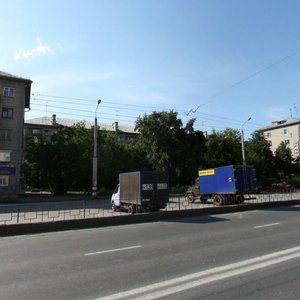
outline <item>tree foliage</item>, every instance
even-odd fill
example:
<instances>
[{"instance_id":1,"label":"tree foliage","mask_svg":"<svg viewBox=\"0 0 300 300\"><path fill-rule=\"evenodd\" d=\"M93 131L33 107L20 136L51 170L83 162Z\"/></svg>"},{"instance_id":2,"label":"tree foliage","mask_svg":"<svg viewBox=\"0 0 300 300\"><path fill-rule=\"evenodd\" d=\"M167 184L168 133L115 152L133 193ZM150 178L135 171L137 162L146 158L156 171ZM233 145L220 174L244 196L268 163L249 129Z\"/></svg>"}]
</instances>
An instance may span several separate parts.
<instances>
[{"instance_id":1,"label":"tree foliage","mask_svg":"<svg viewBox=\"0 0 300 300\"><path fill-rule=\"evenodd\" d=\"M254 166L258 180L260 180L264 177L270 177L274 176L275 165L274 162L274 157L272 152L270 148L269 142L266 140L261 132L256 131L252 135L251 139L245 143L245 149L246 153L247 163Z\"/></svg>"},{"instance_id":2,"label":"tree foliage","mask_svg":"<svg viewBox=\"0 0 300 300\"><path fill-rule=\"evenodd\" d=\"M71 127L63 127L52 137L51 141L45 139L41 137L37 138L30 142L27 148L26 162L28 167L25 169L27 181L29 185L47 188L56 193L63 193L68 189L84 189L90 181L90 178L85 175L91 172L92 135L92 134L84 128L84 124L79 123Z\"/></svg>"},{"instance_id":3,"label":"tree foliage","mask_svg":"<svg viewBox=\"0 0 300 300\"><path fill-rule=\"evenodd\" d=\"M172 111L168 112L154 112L149 115L145 115L137 119L136 128L140 133L140 142L145 146L147 158L153 169L168 171L172 184L183 184L191 181L194 177L203 160L205 145L205 139L203 133L200 131L195 131L193 127L195 120L193 119L188 122L185 127L183 127L182 120L177 117L177 112Z\"/></svg>"},{"instance_id":4,"label":"tree foliage","mask_svg":"<svg viewBox=\"0 0 300 300\"><path fill-rule=\"evenodd\" d=\"M282 175L287 175L293 172L294 167L293 164L293 158L291 150L285 143L286 142L281 142L275 152L275 162L276 166L277 174Z\"/></svg>"},{"instance_id":5,"label":"tree foliage","mask_svg":"<svg viewBox=\"0 0 300 300\"><path fill-rule=\"evenodd\" d=\"M48 189L55 193L64 193L71 190L91 190L92 180L92 165L94 138L93 135L93 129L86 129L84 123L79 123L71 127L61 127L55 135L49 140L42 137L34 138L27 146L27 153L23 164L26 180L26 185L33 187L43 188ZM146 155L144 149L140 144L133 142L121 143L115 133L104 131L98 131L97 141L98 143L98 187L113 188L118 179L118 174L122 172L136 170L143 168L147 169L147 164Z\"/></svg>"},{"instance_id":6,"label":"tree foliage","mask_svg":"<svg viewBox=\"0 0 300 300\"><path fill-rule=\"evenodd\" d=\"M97 131L98 151L98 188L112 189L117 182L119 173L123 172L154 169L168 171L171 185L183 185L190 184L196 177L199 169L242 164L241 136L239 131L234 129L226 129L222 131L214 131L206 138L201 131L194 129L195 119L190 119L184 126L176 111L166 111L145 115L136 121L136 128L139 133L139 139L130 141L121 142L115 132ZM79 123L71 127L61 127L55 135L49 140L42 137L37 137L27 144L26 155L23 165L26 180L26 184L32 187L46 188L56 193L64 193L70 190L91 190L92 183L93 129L86 129L84 123ZM266 177L274 177L275 174L288 175L299 170L299 160L294 160L290 149L283 142L278 148L274 156L270 149L270 145L261 133L254 132L251 139L245 142L246 162L255 167L258 179Z\"/></svg>"},{"instance_id":7,"label":"tree foliage","mask_svg":"<svg viewBox=\"0 0 300 300\"><path fill-rule=\"evenodd\" d=\"M217 167L229 165L238 165L242 163L242 156L240 138L240 132L237 130L229 128L219 132L214 130L208 137L206 144L207 149L205 157L206 167Z\"/></svg>"}]
</instances>

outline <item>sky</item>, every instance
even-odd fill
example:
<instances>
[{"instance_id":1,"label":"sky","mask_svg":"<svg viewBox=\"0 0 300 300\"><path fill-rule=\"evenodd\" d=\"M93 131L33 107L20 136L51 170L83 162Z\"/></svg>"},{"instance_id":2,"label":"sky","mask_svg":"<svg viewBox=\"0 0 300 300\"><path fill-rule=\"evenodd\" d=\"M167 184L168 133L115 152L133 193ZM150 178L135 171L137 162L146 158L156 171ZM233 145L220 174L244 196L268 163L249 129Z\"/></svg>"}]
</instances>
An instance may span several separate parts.
<instances>
[{"instance_id":1,"label":"sky","mask_svg":"<svg viewBox=\"0 0 300 300\"><path fill-rule=\"evenodd\" d=\"M221 131L226 128L243 129L248 137L257 129L270 125L272 121L300 117L300 2L296 0L66 0L26 0L2 0L0 24L0 70L32 80L31 110L25 113L25 120L56 114L57 118L64 118L80 120L93 120L96 112L97 100L102 99L97 111L98 122L110 124L116 121L120 124L134 126L136 119L154 111L176 111L183 124L195 117L195 129L211 132L213 130Z\"/></svg>"}]
</instances>

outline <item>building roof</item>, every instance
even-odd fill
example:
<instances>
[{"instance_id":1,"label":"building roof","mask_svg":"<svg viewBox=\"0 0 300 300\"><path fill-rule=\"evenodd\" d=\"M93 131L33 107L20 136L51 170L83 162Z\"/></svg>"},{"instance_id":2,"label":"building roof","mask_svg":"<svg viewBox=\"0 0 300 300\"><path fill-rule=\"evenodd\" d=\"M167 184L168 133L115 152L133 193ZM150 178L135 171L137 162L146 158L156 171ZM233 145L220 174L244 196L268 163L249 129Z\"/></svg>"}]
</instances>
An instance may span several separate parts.
<instances>
[{"instance_id":1,"label":"building roof","mask_svg":"<svg viewBox=\"0 0 300 300\"><path fill-rule=\"evenodd\" d=\"M56 118L55 116L55 125L53 121L53 116L51 117L42 117L31 119L25 121L25 124L29 125L33 125L58 126L60 126L58 125L70 127L80 122L84 123L86 128L92 128L94 125L94 121L79 120L62 118ZM135 131L133 126L129 126L118 124L117 125L117 131L120 132L136 134L139 132ZM115 131L116 131L116 124L117 122L110 124L99 122L98 121L98 125L100 129L100 130Z\"/></svg>"},{"instance_id":2,"label":"building roof","mask_svg":"<svg viewBox=\"0 0 300 300\"><path fill-rule=\"evenodd\" d=\"M9 80L17 81L25 83L25 108L30 108L30 101L31 87L32 81L29 79L28 79L18 76L8 73L1 71L0 72L0 78L4 79Z\"/></svg>"},{"instance_id":3,"label":"building roof","mask_svg":"<svg viewBox=\"0 0 300 300\"><path fill-rule=\"evenodd\" d=\"M260 129L260 131L266 131L281 128L283 128L295 125L300 124L300 119L298 118L292 118L290 119L277 121L273 121L271 125Z\"/></svg>"},{"instance_id":4,"label":"building roof","mask_svg":"<svg viewBox=\"0 0 300 300\"><path fill-rule=\"evenodd\" d=\"M12 79L14 80L27 82L31 83L33 82L29 79L28 79L18 76L8 73L1 71L0 72L0 77L8 79Z\"/></svg>"}]
</instances>

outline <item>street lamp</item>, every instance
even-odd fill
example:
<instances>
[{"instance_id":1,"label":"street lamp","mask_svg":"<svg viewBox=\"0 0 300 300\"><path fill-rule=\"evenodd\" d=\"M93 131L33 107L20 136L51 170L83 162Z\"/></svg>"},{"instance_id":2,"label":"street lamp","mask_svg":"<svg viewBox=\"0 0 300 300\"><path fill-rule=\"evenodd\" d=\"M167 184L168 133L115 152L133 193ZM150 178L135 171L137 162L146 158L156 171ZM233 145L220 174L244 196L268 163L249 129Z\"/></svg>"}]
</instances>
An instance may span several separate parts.
<instances>
[{"instance_id":1,"label":"street lamp","mask_svg":"<svg viewBox=\"0 0 300 300\"><path fill-rule=\"evenodd\" d=\"M242 152L243 166L246 166L245 149L244 148L244 134L243 127L247 122L251 120L251 117L250 117L242 124L241 129L241 136Z\"/></svg>"},{"instance_id":2,"label":"street lamp","mask_svg":"<svg viewBox=\"0 0 300 300\"><path fill-rule=\"evenodd\" d=\"M97 192L97 180L98 182L97 175L98 162L97 151L97 111L98 107L101 102L101 100L99 99L96 106L94 122L94 150L93 161L92 180L92 196L96 196Z\"/></svg>"}]
</instances>

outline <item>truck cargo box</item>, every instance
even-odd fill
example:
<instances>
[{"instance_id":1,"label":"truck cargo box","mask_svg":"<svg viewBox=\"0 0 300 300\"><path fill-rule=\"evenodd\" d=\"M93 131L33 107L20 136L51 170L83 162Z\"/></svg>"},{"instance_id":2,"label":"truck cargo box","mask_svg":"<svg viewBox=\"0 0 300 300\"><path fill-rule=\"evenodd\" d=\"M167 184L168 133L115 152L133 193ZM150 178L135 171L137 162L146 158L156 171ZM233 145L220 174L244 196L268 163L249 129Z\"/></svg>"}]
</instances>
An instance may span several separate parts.
<instances>
[{"instance_id":1,"label":"truck cargo box","mask_svg":"<svg viewBox=\"0 0 300 300\"><path fill-rule=\"evenodd\" d=\"M199 171L199 189L201 194L244 194L255 193L257 189L256 185L255 172L253 166L235 166L231 165L227 166Z\"/></svg>"},{"instance_id":2,"label":"truck cargo box","mask_svg":"<svg viewBox=\"0 0 300 300\"><path fill-rule=\"evenodd\" d=\"M150 171L135 171L137 172L123 173L119 174L120 194L120 201L139 205L148 205L162 207L169 201L169 190L168 175L166 172Z\"/></svg>"}]
</instances>

